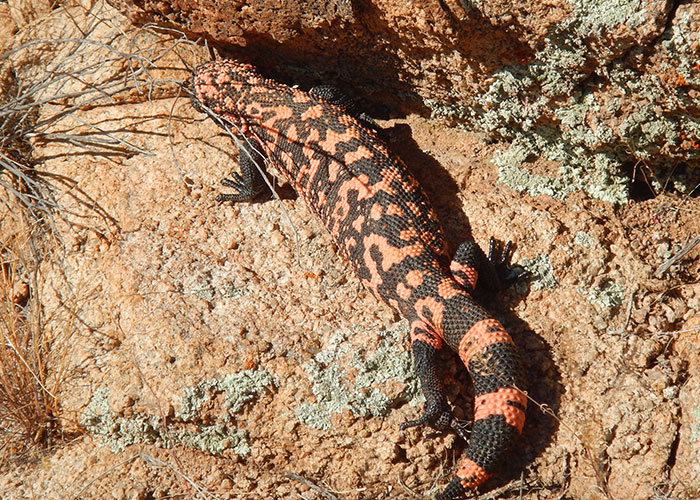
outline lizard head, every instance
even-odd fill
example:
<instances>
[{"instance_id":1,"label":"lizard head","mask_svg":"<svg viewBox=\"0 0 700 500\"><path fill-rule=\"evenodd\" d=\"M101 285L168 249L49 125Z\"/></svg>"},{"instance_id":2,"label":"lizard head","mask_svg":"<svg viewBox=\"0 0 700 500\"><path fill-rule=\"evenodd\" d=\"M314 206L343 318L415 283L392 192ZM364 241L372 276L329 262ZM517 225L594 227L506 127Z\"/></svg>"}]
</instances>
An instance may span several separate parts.
<instances>
[{"instance_id":1,"label":"lizard head","mask_svg":"<svg viewBox=\"0 0 700 500\"><path fill-rule=\"evenodd\" d=\"M219 119L220 125L230 125L237 130L246 130L249 117L246 116L244 103L248 100L247 96L257 88L264 86L268 81L258 74L253 66L230 59L224 59L199 66L194 73L191 85L191 103L196 110L210 114Z\"/></svg>"}]
</instances>

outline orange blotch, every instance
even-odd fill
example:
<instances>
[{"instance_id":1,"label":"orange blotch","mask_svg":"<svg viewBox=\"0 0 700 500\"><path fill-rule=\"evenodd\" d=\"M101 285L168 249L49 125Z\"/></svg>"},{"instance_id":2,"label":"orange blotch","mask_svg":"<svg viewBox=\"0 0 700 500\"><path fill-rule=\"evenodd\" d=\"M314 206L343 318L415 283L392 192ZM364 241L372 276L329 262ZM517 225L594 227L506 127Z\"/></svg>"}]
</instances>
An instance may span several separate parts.
<instances>
[{"instance_id":1,"label":"orange blotch","mask_svg":"<svg viewBox=\"0 0 700 500\"><path fill-rule=\"evenodd\" d=\"M412 191L419 187L419 183L418 182L414 177L409 175L402 178L401 182L402 182L404 189L408 192Z\"/></svg>"},{"instance_id":2,"label":"orange blotch","mask_svg":"<svg viewBox=\"0 0 700 500\"><path fill-rule=\"evenodd\" d=\"M317 164L321 164L319 159L314 157L314 151L313 146L306 142L304 142L302 146L302 153L304 157L307 161L308 163L313 162L317 162Z\"/></svg>"},{"instance_id":3,"label":"orange blotch","mask_svg":"<svg viewBox=\"0 0 700 500\"><path fill-rule=\"evenodd\" d=\"M369 179L366 174L361 174L343 181L341 186L338 189L337 201L332 214L330 214L328 224L332 235L336 235L339 230L339 222L343 220L349 212L350 208L348 201L350 191L357 191L357 201L362 201L370 198L380 191L384 191L390 194L394 194L385 184L383 180L372 185L368 185ZM336 169L340 169L343 165L335 165L333 161L329 167L329 181L332 182L337 175ZM412 246L410 246L411 251L417 250ZM421 250L422 251L423 246L420 242Z\"/></svg>"},{"instance_id":4,"label":"orange blotch","mask_svg":"<svg viewBox=\"0 0 700 500\"><path fill-rule=\"evenodd\" d=\"M293 89L293 102L298 103L305 103L310 101L311 100L310 96L303 92L296 90Z\"/></svg>"},{"instance_id":5,"label":"orange blotch","mask_svg":"<svg viewBox=\"0 0 700 500\"><path fill-rule=\"evenodd\" d=\"M227 72L219 72L221 73L215 74L215 80L217 85L223 85L231 81L231 75Z\"/></svg>"},{"instance_id":6,"label":"orange blotch","mask_svg":"<svg viewBox=\"0 0 700 500\"><path fill-rule=\"evenodd\" d=\"M289 106L278 106L274 108L275 112L275 118L274 116L275 121L279 119L285 119L289 118L293 116L293 109Z\"/></svg>"},{"instance_id":7,"label":"orange blotch","mask_svg":"<svg viewBox=\"0 0 700 500\"><path fill-rule=\"evenodd\" d=\"M328 181L332 183L333 182L337 181L339 174L343 167L339 162L335 161L331 161L328 166Z\"/></svg>"},{"instance_id":8,"label":"orange blotch","mask_svg":"<svg viewBox=\"0 0 700 500\"><path fill-rule=\"evenodd\" d=\"M248 112L249 114L257 116L261 115L266 111L274 111L268 119L262 123L269 133L278 132L279 124L278 126L278 121L288 119L293 115L293 109L289 106L275 106L254 112L253 111L255 105L253 105Z\"/></svg>"},{"instance_id":9,"label":"orange blotch","mask_svg":"<svg viewBox=\"0 0 700 500\"><path fill-rule=\"evenodd\" d=\"M346 237L344 241L344 246L348 256L349 255L350 255L353 249L357 246L357 242L355 238L353 237Z\"/></svg>"},{"instance_id":10,"label":"orange blotch","mask_svg":"<svg viewBox=\"0 0 700 500\"><path fill-rule=\"evenodd\" d=\"M365 215L361 215L357 217L357 218L352 224L353 228L359 233L363 232L362 231L362 224L363 226L365 219Z\"/></svg>"},{"instance_id":11,"label":"orange blotch","mask_svg":"<svg viewBox=\"0 0 700 500\"><path fill-rule=\"evenodd\" d=\"M230 96L226 96L224 99L224 108L229 110L238 108L237 107L237 103Z\"/></svg>"},{"instance_id":12,"label":"orange blotch","mask_svg":"<svg viewBox=\"0 0 700 500\"><path fill-rule=\"evenodd\" d=\"M373 261L369 253L371 248L375 247L378 249L382 259L381 264L383 271L388 271L392 266L401 262L408 257L416 257L420 256L424 248L421 242L417 242L412 245L399 248L394 247L389 244L386 238L377 234L370 234L364 238L365 258L365 262Z\"/></svg>"},{"instance_id":13,"label":"orange blotch","mask_svg":"<svg viewBox=\"0 0 700 500\"><path fill-rule=\"evenodd\" d=\"M370 273L370 279L363 279L362 282L364 286L372 292L375 296L379 297L378 290L378 286L384 283L376 268L376 264L372 263L368 263L367 267Z\"/></svg>"},{"instance_id":14,"label":"orange blotch","mask_svg":"<svg viewBox=\"0 0 700 500\"><path fill-rule=\"evenodd\" d=\"M360 145L355 151L349 152L345 154L344 161L345 165L349 165L357 161L367 158L372 158L373 156L372 152L364 146Z\"/></svg>"},{"instance_id":15,"label":"orange blotch","mask_svg":"<svg viewBox=\"0 0 700 500\"><path fill-rule=\"evenodd\" d=\"M344 113L337 117L339 122L345 125L352 127L358 127L357 122L355 118L350 115L346 114L348 113Z\"/></svg>"},{"instance_id":16,"label":"orange blotch","mask_svg":"<svg viewBox=\"0 0 700 500\"><path fill-rule=\"evenodd\" d=\"M385 191L388 195L393 196L397 194L397 192L395 188L391 186L392 180L394 177L391 175L384 175L381 180L372 186L372 188L375 193L379 191Z\"/></svg>"},{"instance_id":17,"label":"orange blotch","mask_svg":"<svg viewBox=\"0 0 700 500\"><path fill-rule=\"evenodd\" d=\"M286 132L286 136L289 141L293 142L297 142L298 140L298 133L296 125L292 124L287 128Z\"/></svg>"},{"instance_id":18,"label":"orange blotch","mask_svg":"<svg viewBox=\"0 0 700 500\"><path fill-rule=\"evenodd\" d=\"M448 278L444 278L439 284L437 288L438 295L445 299L450 299L455 296L464 293L464 291L457 287L457 285L452 279Z\"/></svg>"},{"instance_id":19,"label":"orange blotch","mask_svg":"<svg viewBox=\"0 0 700 500\"><path fill-rule=\"evenodd\" d=\"M387 214L390 215L395 215L402 216L404 215L403 211L399 205L391 203L387 208Z\"/></svg>"},{"instance_id":20,"label":"orange blotch","mask_svg":"<svg viewBox=\"0 0 700 500\"><path fill-rule=\"evenodd\" d=\"M399 282L396 288L396 292L399 297L404 300L404 301L409 299L412 293L411 289L407 288L403 283Z\"/></svg>"},{"instance_id":21,"label":"orange blotch","mask_svg":"<svg viewBox=\"0 0 700 500\"><path fill-rule=\"evenodd\" d=\"M318 141L319 146L329 155L336 155L337 145L341 143L348 142L354 138L359 138L358 131L351 127L348 127L342 134L332 130L327 130L325 140Z\"/></svg>"},{"instance_id":22,"label":"orange blotch","mask_svg":"<svg viewBox=\"0 0 700 500\"><path fill-rule=\"evenodd\" d=\"M375 203L370 210L370 218L374 220L379 220L381 217L383 211L383 207L379 204Z\"/></svg>"},{"instance_id":23,"label":"orange blotch","mask_svg":"<svg viewBox=\"0 0 700 500\"><path fill-rule=\"evenodd\" d=\"M321 162L318 158L311 157L312 151L305 144L302 151L304 155L307 159L307 161L301 164L297 177L296 183L300 186L305 176L308 176L307 185L310 186L320 166ZM322 194L325 198L325 193L321 192L319 198Z\"/></svg>"},{"instance_id":24,"label":"orange blotch","mask_svg":"<svg viewBox=\"0 0 700 500\"><path fill-rule=\"evenodd\" d=\"M423 271L413 270L407 273L405 278L408 285L414 288L420 286L423 281Z\"/></svg>"},{"instance_id":25,"label":"orange blotch","mask_svg":"<svg viewBox=\"0 0 700 500\"><path fill-rule=\"evenodd\" d=\"M419 235L418 231L414 228L413 227L406 229L402 230L399 234L399 238L405 241L409 241L419 236Z\"/></svg>"},{"instance_id":26,"label":"orange blotch","mask_svg":"<svg viewBox=\"0 0 700 500\"><path fill-rule=\"evenodd\" d=\"M337 238L340 228L340 222L344 220L350 210L350 206L348 200L348 194L350 190L358 190L358 198L361 198L369 192L367 185L368 177L364 174L357 177L353 177L343 182L338 190L338 195L331 214L328 217L326 224L333 236ZM330 176L337 169L341 167L337 162L332 162L329 166L329 181L333 182L335 179Z\"/></svg>"},{"instance_id":27,"label":"orange blotch","mask_svg":"<svg viewBox=\"0 0 700 500\"><path fill-rule=\"evenodd\" d=\"M295 161L291 154L284 151L281 151L277 156L281 161L281 165L277 162L276 166L281 167L281 173L290 181L294 180L290 176L291 172L293 172L295 168Z\"/></svg>"},{"instance_id":28,"label":"orange blotch","mask_svg":"<svg viewBox=\"0 0 700 500\"><path fill-rule=\"evenodd\" d=\"M306 144L312 144L316 142L319 138L320 134L317 128L311 128L311 129L305 141ZM312 148L315 150L316 148L317 147Z\"/></svg>"},{"instance_id":29,"label":"orange blotch","mask_svg":"<svg viewBox=\"0 0 700 500\"><path fill-rule=\"evenodd\" d=\"M338 199L333 206L333 211L330 220L333 223L328 225L330 229L330 231L334 238L338 237L340 230L340 223L345 220L346 217L350 210L350 206L346 199Z\"/></svg>"},{"instance_id":30,"label":"orange blotch","mask_svg":"<svg viewBox=\"0 0 700 500\"><path fill-rule=\"evenodd\" d=\"M408 207L415 216L419 216L421 215L421 211L420 207L416 204L412 202L406 202L407 207Z\"/></svg>"},{"instance_id":31,"label":"orange blotch","mask_svg":"<svg viewBox=\"0 0 700 500\"><path fill-rule=\"evenodd\" d=\"M304 120L313 119L311 120L320 118L323 114L323 106L319 104L312 106L308 107L301 115L301 119Z\"/></svg>"}]
</instances>

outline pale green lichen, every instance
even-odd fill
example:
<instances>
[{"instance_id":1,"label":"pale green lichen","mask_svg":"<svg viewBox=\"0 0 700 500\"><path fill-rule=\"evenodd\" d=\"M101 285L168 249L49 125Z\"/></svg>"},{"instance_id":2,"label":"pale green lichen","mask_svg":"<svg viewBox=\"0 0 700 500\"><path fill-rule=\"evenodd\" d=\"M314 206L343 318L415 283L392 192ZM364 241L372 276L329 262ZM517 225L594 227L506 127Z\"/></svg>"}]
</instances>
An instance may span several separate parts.
<instances>
[{"instance_id":1,"label":"pale green lichen","mask_svg":"<svg viewBox=\"0 0 700 500\"><path fill-rule=\"evenodd\" d=\"M623 0L612 3L606 0L571 0L572 14L550 29L543 48L526 64L501 68L491 74L492 83L476 104L467 105L458 101L447 104L431 99L424 100L435 116L449 118L462 127L484 131L492 137L513 142L509 149L496 154L494 161L499 167L501 181L516 189L563 198L573 191L584 191L594 197L617 204L628 200L627 179L621 168L624 162L643 160L663 170L656 177L667 178L670 165L681 159L691 162L696 170L700 156L700 148L694 147L700 140L700 117L685 111L695 107L687 89L700 87L699 59L692 47L693 24L687 12L677 14L670 25L656 41L655 50L673 55L673 66L667 69L672 78L683 77L687 85L671 85L658 75L628 63L623 54L644 56L645 47L635 47L633 36L609 36L620 31L633 33L646 23L662 26L666 22L661 13L649 11L643 0ZM560 171L551 178L531 175L522 167L525 160L540 157L560 163ZM606 83L627 95L635 110L613 128L607 118L623 109L626 100L602 89ZM685 194L694 187L692 179L672 178L669 184ZM595 45L592 53L591 41L612 40L612 45ZM592 74L590 68L591 57L599 64ZM664 186L653 185L658 190Z\"/></svg>"},{"instance_id":2,"label":"pale green lichen","mask_svg":"<svg viewBox=\"0 0 700 500\"><path fill-rule=\"evenodd\" d=\"M582 42L566 36L561 38L556 37L548 38L547 43L544 50L537 54L534 60L528 65L527 70L537 83L544 95L552 96L561 95L570 95L575 93L577 86L586 75L583 69L586 59L586 49Z\"/></svg>"},{"instance_id":3,"label":"pale green lichen","mask_svg":"<svg viewBox=\"0 0 700 500\"><path fill-rule=\"evenodd\" d=\"M534 290L544 289L553 289L558 285L551 262L548 255L542 254L536 254L533 259L523 259L522 264L523 267L528 270L531 276L531 285Z\"/></svg>"},{"instance_id":4,"label":"pale green lichen","mask_svg":"<svg viewBox=\"0 0 700 500\"><path fill-rule=\"evenodd\" d=\"M231 416L239 411L256 396L275 383L274 378L268 372L247 370L242 372L228 375L223 379L214 379L201 382L195 386L183 389L184 394L179 404L182 409L170 421L168 425L161 425L159 416L136 413L128 417L119 416L110 410L108 403L109 389L105 387L98 388L93 394L90 402L81 417L80 423L90 434L98 437L114 451L123 451L126 446L139 443L152 444L165 448L169 448L176 444L194 447L217 455L228 449L239 455L247 455L250 450L245 432L231 425ZM227 410L223 417L224 422L211 425L198 425L196 431L178 428L185 424L196 423L199 407L218 393L223 393Z\"/></svg>"},{"instance_id":5,"label":"pale green lichen","mask_svg":"<svg viewBox=\"0 0 700 500\"><path fill-rule=\"evenodd\" d=\"M207 302L211 302L213 300L215 293L214 287L207 283L197 283L190 291L190 293Z\"/></svg>"},{"instance_id":6,"label":"pale green lichen","mask_svg":"<svg viewBox=\"0 0 700 500\"><path fill-rule=\"evenodd\" d=\"M565 143L558 143L546 140L541 136L522 136L512 142L508 149L496 155L492 160L500 168L498 181L516 190L525 191L534 196L543 194L562 199L572 192L582 190L600 199L614 203L621 203L626 200L628 191L625 180L614 173L616 162L605 153L589 154L576 166L579 152L572 148L567 150ZM541 154L549 160L561 163L556 177L549 177L531 173L521 166L535 153Z\"/></svg>"},{"instance_id":7,"label":"pale green lichen","mask_svg":"<svg viewBox=\"0 0 700 500\"><path fill-rule=\"evenodd\" d=\"M232 415L240 411L243 406L257 395L265 391L270 387L276 385L276 381L270 374L263 370L246 370L226 375L223 379L212 379L199 382L196 386L183 389L184 395L180 403L181 410L176 413L176 417L184 421L192 421L195 417L202 404L210 400L216 393L223 393L225 398L224 406L228 409L226 417L228 421Z\"/></svg>"},{"instance_id":8,"label":"pale green lichen","mask_svg":"<svg viewBox=\"0 0 700 500\"><path fill-rule=\"evenodd\" d=\"M583 231L578 231L573 239L575 244L584 248L591 248L596 244L596 240L587 233Z\"/></svg>"},{"instance_id":9,"label":"pale green lichen","mask_svg":"<svg viewBox=\"0 0 700 500\"><path fill-rule=\"evenodd\" d=\"M180 402L181 411L176 413L176 417L184 421L189 421L194 418L202 404L203 404L211 399L210 388L206 386L211 382L204 381L193 387L187 387L182 390L184 394Z\"/></svg>"},{"instance_id":10,"label":"pale green lichen","mask_svg":"<svg viewBox=\"0 0 700 500\"><path fill-rule=\"evenodd\" d=\"M574 8L578 26L576 32L581 35L602 35L606 28L613 28L624 24L628 28L633 30L642 25L648 15L646 9L648 2L641 0L620 0L613 2L609 0L568 0Z\"/></svg>"},{"instance_id":11,"label":"pale green lichen","mask_svg":"<svg viewBox=\"0 0 700 500\"><path fill-rule=\"evenodd\" d=\"M596 304L605 309L613 309L617 308L621 305L624 298L624 288L618 284L611 280L605 280L600 286L592 288L586 292L580 289L580 293L584 294L592 303Z\"/></svg>"},{"instance_id":12,"label":"pale green lichen","mask_svg":"<svg viewBox=\"0 0 700 500\"><path fill-rule=\"evenodd\" d=\"M246 433L234 427L218 424L209 426L203 425L198 427L196 432L184 430L174 431L172 425L168 427L159 425L159 417L137 414L128 418L114 415L107 406L108 389L103 387L94 392L92 400L82 416L81 423L90 434L98 437L115 452L122 452L128 445L139 444L151 444L165 448L170 448L175 444L193 447L215 454L219 454L228 449L239 455L247 455L250 450L246 440Z\"/></svg>"},{"instance_id":13,"label":"pale green lichen","mask_svg":"<svg viewBox=\"0 0 700 500\"><path fill-rule=\"evenodd\" d=\"M296 418L301 422L311 427L322 429L330 428L332 415L348 410L358 417L380 417L385 415L389 408L398 401L407 401L411 404L418 404L421 400L420 390L413 374L411 356L400 347L408 334L406 322L399 322L389 329L378 333L381 339L375 352L355 347L351 352L347 340L352 336L357 334L357 330L335 333L327 346L316 355L313 360L304 367L313 384L312 391L316 398L316 403L303 403L295 411ZM384 389L385 383L393 380L401 382L407 387L399 394L387 394ZM346 368L348 365L356 370L354 377L349 374Z\"/></svg>"},{"instance_id":14,"label":"pale green lichen","mask_svg":"<svg viewBox=\"0 0 700 500\"><path fill-rule=\"evenodd\" d=\"M247 435L245 431L237 428L222 424L208 425L198 426L196 432L184 431L177 432L176 442L182 445L200 449L202 451L216 455L220 454L229 449L234 453L240 456L247 456L250 452L250 447L247 441Z\"/></svg>"},{"instance_id":15,"label":"pale green lichen","mask_svg":"<svg viewBox=\"0 0 700 500\"><path fill-rule=\"evenodd\" d=\"M700 407L696 407L689 412L694 417L695 421L694 425L691 425L691 430L690 434L689 441L693 443L700 441Z\"/></svg>"},{"instance_id":16,"label":"pale green lichen","mask_svg":"<svg viewBox=\"0 0 700 500\"><path fill-rule=\"evenodd\" d=\"M235 299L249 294L250 292L243 288L237 287L231 283L227 283L223 288L223 295L228 298Z\"/></svg>"},{"instance_id":17,"label":"pale green lichen","mask_svg":"<svg viewBox=\"0 0 700 500\"><path fill-rule=\"evenodd\" d=\"M110 409L108 404L109 388L101 387L94 392L90 402L81 416L80 424L92 435L98 437L115 452L122 451L129 445L140 443L156 444L167 447L167 440L158 426L159 416L137 415L129 418L117 416Z\"/></svg>"}]
</instances>

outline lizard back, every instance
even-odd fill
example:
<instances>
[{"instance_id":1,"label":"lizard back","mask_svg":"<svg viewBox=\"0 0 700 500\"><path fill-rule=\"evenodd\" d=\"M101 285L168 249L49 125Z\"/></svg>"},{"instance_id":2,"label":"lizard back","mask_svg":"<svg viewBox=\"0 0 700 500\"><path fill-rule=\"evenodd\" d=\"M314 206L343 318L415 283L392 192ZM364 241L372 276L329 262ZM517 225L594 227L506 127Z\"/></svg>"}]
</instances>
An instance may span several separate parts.
<instances>
[{"instance_id":1,"label":"lizard back","mask_svg":"<svg viewBox=\"0 0 700 500\"><path fill-rule=\"evenodd\" d=\"M264 153L325 225L365 286L382 300L407 315L410 306L406 291L397 295L397 285L413 270L421 270L424 280L434 281L449 274L449 258L442 228L434 210L421 186L399 158L392 155L374 131L366 127L339 107L316 96L262 77L249 65L232 61L220 61L217 66L197 72L194 84L200 103L229 123L233 133L256 138Z\"/></svg>"}]
</instances>

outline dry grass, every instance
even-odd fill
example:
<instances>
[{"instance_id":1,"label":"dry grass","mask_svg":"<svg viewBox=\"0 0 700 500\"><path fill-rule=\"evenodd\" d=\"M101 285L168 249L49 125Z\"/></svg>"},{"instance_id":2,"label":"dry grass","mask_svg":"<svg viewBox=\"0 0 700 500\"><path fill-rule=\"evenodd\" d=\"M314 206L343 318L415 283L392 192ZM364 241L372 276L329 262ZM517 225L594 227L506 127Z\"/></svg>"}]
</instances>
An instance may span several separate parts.
<instances>
[{"instance_id":1,"label":"dry grass","mask_svg":"<svg viewBox=\"0 0 700 500\"><path fill-rule=\"evenodd\" d=\"M52 344L44 334L42 311L36 296L32 291L36 289L37 262L32 255L29 233L21 227L0 248L0 467L11 461L21 458L37 446L49 444L56 429L57 402L56 393L60 377L49 376L48 366Z\"/></svg>"},{"instance_id":2,"label":"dry grass","mask_svg":"<svg viewBox=\"0 0 700 500\"><path fill-rule=\"evenodd\" d=\"M50 221L55 203L50 186L37 175L32 167L31 152L28 134L36 125L37 107L27 100L18 84L17 73L4 65L0 98L0 253L0 468L24 458L39 446L50 442L56 428L57 403L55 382L49 382L48 369L50 343L44 335L42 311L35 292L37 273L41 255L39 236L43 231L37 231L44 221Z\"/></svg>"}]
</instances>

